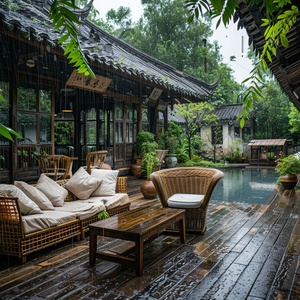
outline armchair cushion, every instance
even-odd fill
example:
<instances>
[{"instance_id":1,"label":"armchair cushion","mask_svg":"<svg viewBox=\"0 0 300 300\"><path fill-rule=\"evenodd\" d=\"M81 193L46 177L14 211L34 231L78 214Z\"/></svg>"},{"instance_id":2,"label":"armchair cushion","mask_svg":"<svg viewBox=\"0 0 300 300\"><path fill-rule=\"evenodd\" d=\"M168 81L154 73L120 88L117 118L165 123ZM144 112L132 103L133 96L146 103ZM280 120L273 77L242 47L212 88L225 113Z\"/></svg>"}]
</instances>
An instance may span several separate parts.
<instances>
[{"instance_id":1,"label":"armchair cushion","mask_svg":"<svg viewBox=\"0 0 300 300\"><path fill-rule=\"evenodd\" d=\"M92 177L83 167L80 167L76 172L68 181L65 185L65 188L69 190L72 193L79 199L83 200L88 199L93 192L99 187L102 182L103 181L99 178Z\"/></svg>"},{"instance_id":2,"label":"armchair cushion","mask_svg":"<svg viewBox=\"0 0 300 300\"><path fill-rule=\"evenodd\" d=\"M176 208L198 208L200 207L205 196L206 195L198 194L184 194L176 193L169 197L167 201L169 207Z\"/></svg>"}]
</instances>

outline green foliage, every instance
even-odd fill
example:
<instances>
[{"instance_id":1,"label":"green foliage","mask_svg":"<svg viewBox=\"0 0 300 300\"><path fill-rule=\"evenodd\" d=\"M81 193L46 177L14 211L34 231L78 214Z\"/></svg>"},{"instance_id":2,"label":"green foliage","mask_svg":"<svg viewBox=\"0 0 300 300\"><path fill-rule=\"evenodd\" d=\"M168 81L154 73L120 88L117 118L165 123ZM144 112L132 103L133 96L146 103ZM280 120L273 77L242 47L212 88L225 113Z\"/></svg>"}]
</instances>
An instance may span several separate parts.
<instances>
[{"instance_id":1,"label":"green foliage","mask_svg":"<svg viewBox=\"0 0 300 300\"><path fill-rule=\"evenodd\" d=\"M264 34L265 42L257 63L251 73L250 77L245 79L243 83L248 85L246 92L242 96L244 106L244 110L239 116L240 122L240 126L243 127L245 123L245 118L249 118L250 111L253 109L253 103L264 98L261 92L261 85L264 81L262 74L266 72L268 67L267 62L272 62L272 56L276 55L277 48L280 44L284 47L288 47L288 42L287 35L291 28L297 21L298 8L296 5L292 5L290 0L271 1L251 0L246 3L250 7L261 7L263 16L261 27L265 27ZM217 28L222 20L225 26L226 26L235 13L235 12L238 7L238 2L234 0L225 1L221 0L200 0L185 0L185 5L188 9L190 13L188 20L188 22L194 21L194 18L198 18L206 12L213 18L216 17L220 17L217 23Z\"/></svg>"},{"instance_id":2,"label":"green foliage","mask_svg":"<svg viewBox=\"0 0 300 300\"><path fill-rule=\"evenodd\" d=\"M136 143L136 152L137 154L142 156L146 153L155 151L157 149L158 145L155 141L155 136L153 133L145 131L141 131L137 134Z\"/></svg>"},{"instance_id":3,"label":"green foliage","mask_svg":"<svg viewBox=\"0 0 300 300\"><path fill-rule=\"evenodd\" d=\"M179 166L184 167L191 167L195 166L204 167L222 167L225 165L222 163L214 163L214 162L202 159L199 159L199 157L194 158L196 159L192 158L192 160L189 160L183 163L179 164Z\"/></svg>"},{"instance_id":4,"label":"green foliage","mask_svg":"<svg viewBox=\"0 0 300 300\"><path fill-rule=\"evenodd\" d=\"M212 96L211 103L218 105L230 103L235 100L240 90L240 86L234 79L232 69L222 62L222 58L220 52L220 46L215 42L210 44L209 39L213 33L211 29L211 21L207 18L200 19L190 24L186 22L188 16L188 12L183 6L181 0L168 0L170 1L157 0L153 1L147 0L142 2L144 13L141 19L135 24L127 22L128 15L124 15L122 19L116 15L110 14L108 21L114 21L117 27L114 33L130 44L144 52L175 67L176 69L207 82L215 82L220 76L220 80L216 91ZM166 83L170 83L170 78L161 78ZM152 9L155 4L156 9Z\"/></svg>"},{"instance_id":5,"label":"green foliage","mask_svg":"<svg viewBox=\"0 0 300 300\"><path fill-rule=\"evenodd\" d=\"M61 38L59 39L58 43L63 45L65 47L64 54L70 61L70 63L77 69L78 73L82 73L87 76L89 75L95 78L95 76L84 54L81 49L80 44L78 37L78 31L76 25L80 25L80 22L77 17L71 10L79 8L75 5L75 0L53 0L50 11L50 20L52 20L52 23L55 30L59 30L62 34Z\"/></svg>"},{"instance_id":6,"label":"green foliage","mask_svg":"<svg viewBox=\"0 0 300 300\"><path fill-rule=\"evenodd\" d=\"M142 170L141 175L146 175L147 180L150 180L150 175L153 171L153 169L159 166L159 160L156 155L156 153L155 151L152 151L145 153L143 156L141 164L141 168Z\"/></svg>"},{"instance_id":7,"label":"green foliage","mask_svg":"<svg viewBox=\"0 0 300 300\"><path fill-rule=\"evenodd\" d=\"M23 149L21 151L20 148L17 152L17 155L20 156L24 157L28 157L28 151Z\"/></svg>"},{"instance_id":8,"label":"green foliage","mask_svg":"<svg viewBox=\"0 0 300 300\"><path fill-rule=\"evenodd\" d=\"M299 142L300 140L300 121L299 123L300 117L300 113L296 107L295 108L294 104L290 103L290 112L288 116L289 118L289 124L290 126L289 130L291 133L295 143Z\"/></svg>"},{"instance_id":9,"label":"green foliage","mask_svg":"<svg viewBox=\"0 0 300 300\"><path fill-rule=\"evenodd\" d=\"M99 215L98 216L97 215L98 219L102 220L100 219L105 219L110 217L109 213L107 211L103 211L97 214Z\"/></svg>"},{"instance_id":10,"label":"green foliage","mask_svg":"<svg viewBox=\"0 0 300 300\"><path fill-rule=\"evenodd\" d=\"M65 121L63 122L55 122L54 125L54 139L56 144L59 145L68 145L73 143L74 133L74 122L70 121L69 122ZM92 134L90 132L93 128L90 128L90 130L88 133L88 134ZM92 139L94 138L91 139L92 141L96 138ZM93 133L94 135L95 137L95 133Z\"/></svg>"},{"instance_id":11,"label":"green foliage","mask_svg":"<svg viewBox=\"0 0 300 300\"><path fill-rule=\"evenodd\" d=\"M175 112L184 119L184 124L185 132L188 143L188 148L189 158L193 157L192 156L192 144L193 138L196 134L200 132L201 127L206 125L211 124L217 123L218 118L213 112L213 107L209 104L205 102L199 102L201 103L179 104L175 106Z\"/></svg>"},{"instance_id":12,"label":"green foliage","mask_svg":"<svg viewBox=\"0 0 300 300\"><path fill-rule=\"evenodd\" d=\"M3 124L0 124L0 136L2 136L7 139L13 142L14 141L14 137L20 138L21 140L22 136L12 129L8 127ZM4 97L2 93L2 91L0 88L0 104L1 102L6 104L5 101ZM2 107L1 108L2 110Z\"/></svg>"},{"instance_id":13,"label":"green foliage","mask_svg":"<svg viewBox=\"0 0 300 300\"><path fill-rule=\"evenodd\" d=\"M293 154L285 157L281 157L277 160L276 173L277 171L280 175L281 176L291 174L297 175L300 171L300 158L298 154Z\"/></svg>"},{"instance_id":14,"label":"green foliage","mask_svg":"<svg viewBox=\"0 0 300 300\"><path fill-rule=\"evenodd\" d=\"M159 139L159 145L163 148L161 149L165 149L169 150L168 154L177 154L181 146L182 136L182 131L179 125L173 122L168 122L168 126L167 129L164 134L160 134Z\"/></svg>"},{"instance_id":15,"label":"green foliage","mask_svg":"<svg viewBox=\"0 0 300 300\"><path fill-rule=\"evenodd\" d=\"M288 98L282 91L280 87L276 81L272 79L267 82L262 88L262 92L264 95L264 101L259 101L255 106L256 115L255 134L254 138L259 139L287 138L291 138L291 134L289 131L289 115L291 107L289 104L290 102Z\"/></svg>"},{"instance_id":16,"label":"green foliage","mask_svg":"<svg viewBox=\"0 0 300 300\"><path fill-rule=\"evenodd\" d=\"M11 141L14 141L14 136L18 138L22 138L22 136L17 133L17 132L10 128L5 126L2 124L0 124L0 136L2 136L7 139Z\"/></svg>"}]
</instances>

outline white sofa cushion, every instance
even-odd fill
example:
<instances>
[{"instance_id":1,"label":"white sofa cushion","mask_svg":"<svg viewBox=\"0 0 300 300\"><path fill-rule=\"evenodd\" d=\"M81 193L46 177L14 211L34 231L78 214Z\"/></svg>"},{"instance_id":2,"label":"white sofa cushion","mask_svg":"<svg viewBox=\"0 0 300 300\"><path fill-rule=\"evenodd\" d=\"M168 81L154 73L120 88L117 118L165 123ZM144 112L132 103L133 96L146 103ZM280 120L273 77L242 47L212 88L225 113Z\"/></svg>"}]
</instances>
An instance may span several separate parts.
<instances>
[{"instance_id":1,"label":"white sofa cushion","mask_svg":"<svg viewBox=\"0 0 300 300\"><path fill-rule=\"evenodd\" d=\"M22 190L27 197L28 197L38 205L40 209L45 210L54 210L53 204L51 202L44 193L43 193L38 189L33 186L28 184L28 183L21 181L15 181L14 184L16 186L21 190Z\"/></svg>"},{"instance_id":2,"label":"white sofa cushion","mask_svg":"<svg viewBox=\"0 0 300 300\"><path fill-rule=\"evenodd\" d=\"M18 198L18 202L20 207L20 210L22 215L35 214L41 214L43 213L39 206L28 197L17 187L11 184L0 184L0 196L10 197L14 197Z\"/></svg>"},{"instance_id":3,"label":"white sofa cushion","mask_svg":"<svg viewBox=\"0 0 300 300\"><path fill-rule=\"evenodd\" d=\"M128 194L124 193L116 193L115 195L111 196L96 196L90 197L89 201L93 202L97 202L99 201L105 205L106 210L108 210L130 203L130 200Z\"/></svg>"},{"instance_id":4,"label":"white sofa cushion","mask_svg":"<svg viewBox=\"0 0 300 300\"><path fill-rule=\"evenodd\" d=\"M115 194L117 179L119 171L117 170L111 170L95 169L91 169L91 176L99 179L103 181L102 182L98 188L90 195L93 196L110 196L115 195Z\"/></svg>"},{"instance_id":5,"label":"white sofa cushion","mask_svg":"<svg viewBox=\"0 0 300 300\"><path fill-rule=\"evenodd\" d=\"M49 200L50 200L54 207L60 207L64 205L64 201L66 198L68 194L68 192L65 188L61 186L52 179L44 174L45 173L42 173L39 178L38 183L37 181L36 188L38 189L46 195Z\"/></svg>"},{"instance_id":6,"label":"white sofa cushion","mask_svg":"<svg viewBox=\"0 0 300 300\"><path fill-rule=\"evenodd\" d=\"M60 211L58 212L64 211L69 212L75 214L78 219L83 220L93 216L99 213L100 212L105 210L105 205L101 202L90 201L90 199L86 199L88 200L77 200L65 202L63 206L61 207L55 207L55 211Z\"/></svg>"},{"instance_id":7,"label":"white sofa cushion","mask_svg":"<svg viewBox=\"0 0 300 300\"><path fill-rule=\"evenodd\" d=\"M92 193L99 187L102 182L102 180L98 178L93 177L82 167L80 167L73 176L69 179L65 185L65 188L69 190L72 193L79 199L80 199L84 200L89 198Z\"/></svg>"},{"instance_id":8,"label":"white sofa cushion","mask_svg":"<svg viewBox=\"0 0 300 300\"><path fill-rule=\"evenodd\" d=\"M44 209L43 214L39 214L22 216L22 220L24 227L25 234L27 234L53 227L68 222L72 221L77 219L75 214L70 212L64 211L45 210Z\"/></svg>"},{"instance_id":9,"label":"white sofa cushion","mask_svg":"<svg viewBox=\"0 0 300 300\"><path fill-rule=\"evenodd\" d=\"M205 195L199 194L184 194L176 193L169 197L167 201L169 207L176 208L198 208L200 207Z\"/></svg>"}]
</instances>

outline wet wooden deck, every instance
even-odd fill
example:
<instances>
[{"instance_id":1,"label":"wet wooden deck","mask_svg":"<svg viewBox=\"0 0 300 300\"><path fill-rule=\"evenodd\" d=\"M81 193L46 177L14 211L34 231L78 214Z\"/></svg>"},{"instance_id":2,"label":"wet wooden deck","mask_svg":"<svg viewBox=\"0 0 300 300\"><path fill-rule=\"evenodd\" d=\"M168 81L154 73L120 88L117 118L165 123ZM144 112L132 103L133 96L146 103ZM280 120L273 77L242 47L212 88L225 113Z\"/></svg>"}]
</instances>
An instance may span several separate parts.
<instances>
[{"instance_id":1,"label":"wet wooden deck","mask_svg":"<svg viewBox=\"0 0 300 300\"><path fill-rule=\"evenodd\" d=\"M26 264L21 265L18 260L0 255L0 299L142 299L246 299L250 300L267 299L300 299L300 191L285 191L278 194L270 205L262 205L234 203L227 203L211 200L208 217L208 229L204 235L187 234L187 244L181 244L178 237L161 235L145 245L144 273L138 278L133 267L122 266L112 262L97 260L94 267L89 266L88 239L78 242L70 241L30 255ZM129 192L133 207L150 203L157 204L158 200L145 200L139 192L140 180L129 180ZM131 246L126 242L109 238L99 237L98 247L118 253Z\"/></svg>"}]
</instances>

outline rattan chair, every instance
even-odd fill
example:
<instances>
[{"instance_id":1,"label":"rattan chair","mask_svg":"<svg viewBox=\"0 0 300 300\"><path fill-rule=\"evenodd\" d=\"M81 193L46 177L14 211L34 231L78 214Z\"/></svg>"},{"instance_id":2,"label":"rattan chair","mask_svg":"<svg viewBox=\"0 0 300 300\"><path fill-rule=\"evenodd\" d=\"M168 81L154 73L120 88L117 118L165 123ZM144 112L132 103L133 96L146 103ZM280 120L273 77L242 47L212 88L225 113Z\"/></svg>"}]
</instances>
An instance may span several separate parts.
<instances>
[{"instance_id":1,"label":"rattan chair","mask_svg":"<svg viewBox=\"0 0 300 300\"><path fill-rule=\"evenodd\" d=\"M43 173L51 178L56 181L65 179L69 176L70 172L70 169L72 161L70 157L63 155L43 155L38 157L38 162L39 168L41 173Z\"/></svg>"},{"instance_id":2,"label":"rattan chair","mask_svg":"<svg viewBox=\"0 0 300 300\"><path fill-rule=\"evenodd\" d=\"M86 157L87 171L90 175L91 171L91 168L94 168L111 169L110 165L104 163L104 161L108 152L109 151L103 150L99 150L101 151L93 151L88 153Z\"/></svg>"},{"instance_id":3,"label":"rattan chair","mask_svg":"<svg viewBox=\"0 0 300 300\"><path fill-rule=\"evenodd\" d=\"M217 183L224 175L222 171L213 168L195 167L178 167L176 168L165 169L151 173L151 179L153 182L163 207L170 207L168 204L168 199L175 194L194 194L191 198L197 197L195 195L204 195L203 200L199 201L201 206L195 208L183 205L180 207L186 209L186 231L196 231L204 235L206 228L206 220L208 205L210 199L214 188ZM188 195L185 195L185 196L188 201Z\"/></svg>"}]
</instances>

